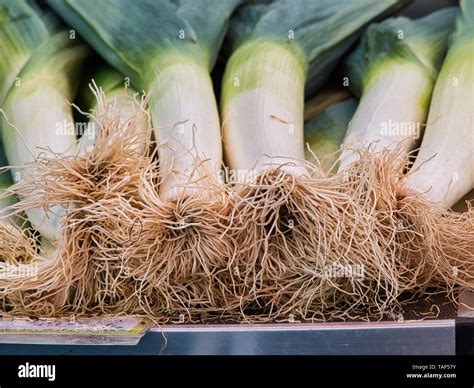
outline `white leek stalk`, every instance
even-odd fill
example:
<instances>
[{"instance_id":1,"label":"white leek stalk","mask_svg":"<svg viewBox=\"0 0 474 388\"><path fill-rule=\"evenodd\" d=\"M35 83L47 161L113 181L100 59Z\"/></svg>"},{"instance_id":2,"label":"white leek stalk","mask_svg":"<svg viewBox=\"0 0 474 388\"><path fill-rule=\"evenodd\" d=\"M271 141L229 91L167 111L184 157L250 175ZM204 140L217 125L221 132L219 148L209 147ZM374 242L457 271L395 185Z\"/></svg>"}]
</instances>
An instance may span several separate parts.
<instances>
[{"instance_id":1,"label":"white leek stalk","mask_svg":"<svg viewBox=\"0 0 474 388\"><path fill-rule=\"evenodd\" d=\"M431 94L439 68L447 48L448 39L453 29L457 9L453 7L443 9L418 20L412 20L402 17L389 19L381 23L372 25L367 31L360 45L348 61L349 79L355 92L362 95L359 106L350 122L344 141L339 170L344 171L359 158L358 150L371 146L370 151L375 153L387 149L392 150L398 147L404 155L415 147L422 134L428 111Z\"/></svg>"},{"instance_id":2,"label":"white leek stalk","mask_svg":"<svg viewBox=\"0 0 474 388\"><path fill-rule=\"evenodd\" d=\"M174 200L191 189L200 188L194 193L205 192L210 180L215 181L219 176L222 160L222 150L218 112L209 72L213 65L227 28L227 20L241 0L225 0L217 2L209 0L183 0L179 2L165 0L158 2L139 0L131 4L125 0L106 0L97 3L85 0L67 1L49 0L50 5L70 24L75 27L92 46L108 61L131 79L135 87L151 92L149 103L156 139L160 147L159 151L161 180L159 189L161 197L166 200Z\"/></svg>"},{"instance_id":3,"label":"white leek stalk","mask_svg":"<svg viewBox=\"0 0 474 388\"><path fill-rule=\"evenodd\" d=\"M296 174L306 174L306 169L297 163L304 160L303 125L304 90L306 67L304 58L290 47L269 41L255 41L241 47L233 55L227 65L222 98L225 152L227 161L231 168L239 170L254 170L260 172L283 166L283 170Z\"/></svg>"},{"instance_id":4,"label":"white leek stalk","mask_svg":"<svg viewBox=\"0 0 474 388\"><path fill-rule=\"evenodd\" d=\"M152 95L150 99L150 109L155 129L155 137L162 147L159 151L160 161L160 169L166 172L160 184L160 194L165 200L178 198L185 188L190 186L201 191L211 186L218 176L221 169L222 159L222 150L219 115L210 76L206 67L196 63L192 59L177 55L167 59L170 63L163 66L159 65L155 70L156 78L149 84ZM196 161L206 162L202 169L198 167Z\"/></svg>"},{"instance_id":5,"label":"white leek stalk","mask_svg":"<svg viewBox=\"0 0 474 388\"><path fill-rule=\"evenodd\" d=\"M447 56L443 64L435 86L429 112L427 128L417 157L405 184L406 192L415 192L444 207L449 208L474 187L474 43L474 3L470 0L462 0L461 5L461 11Z\"/></svg>"}]
</instances>

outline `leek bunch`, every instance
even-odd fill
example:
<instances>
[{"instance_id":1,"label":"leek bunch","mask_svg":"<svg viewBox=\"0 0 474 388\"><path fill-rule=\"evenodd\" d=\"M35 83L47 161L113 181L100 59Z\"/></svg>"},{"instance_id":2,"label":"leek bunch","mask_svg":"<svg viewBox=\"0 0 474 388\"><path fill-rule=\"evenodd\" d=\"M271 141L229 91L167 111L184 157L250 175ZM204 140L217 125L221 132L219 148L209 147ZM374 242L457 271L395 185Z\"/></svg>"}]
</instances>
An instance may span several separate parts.
<instances>
[{"instance_id":1,"label":"leek bunch","mask_svg":"<svg viewBox=\"0 0 474 388\"><path fill-rule=\"evenodd\" d=\"M0 0L0 90L1 128L7 162L13 175L0 173L0 289L11 311L47 316L75 313L146 314L167 322L179 314L206 319L207 313L260 321L297 317L313 319L396 316L404 291L422 293L429 287L452 289L456 286L473 287L473 208L461 214L447 210L474 185L472 110L465 105L472 100L474 35L474 2L467 0L417 20L401 17L385 18L410 2L406 0L221 0L48 0L46 4L72 28L68 31L53 14L29 0ZM74 122L72 112L81 66L88 51L81 38L107 62L82 88L87 122ZM355 46L343 62L349 89L321 89L343 56ZM227 46L219 112L214 89L220 68L211 75L222 45ZM27 214L32 228L19 228L15 216ZM33 273L17 276L24 263ZM350 98L349 88L359 99Z\"/></svg>"},{"instance_id":2,"label":"leek bunch","mask_svg":"<svg viewBox=\"0 0 474 388\"><path fill-rule=\"evenodd\" d=\"M1 9L5 13L0 32L2 52L12 52L2 71L3 101L1 105L4 117L2 128L6 153L17 183L11 190L18 193L21 201L8 209L18 212L25 210L33 226L40 234L41 247L37 248L27 237L29 232L21 235L28 242L30 276L13 278L6 286L5 293L11 306L19 310L49 315L70 309L81 311L92 306L102 306L105 299L110 303L113 298L125 299L133 289L126 281L116 283L123 271L112 236L116 233L114 213L105 211L103 201L106 197L109 208L116 201L129 198L131 190L136 195L136 178L140 177L143 155L147 149L147 123L141 101L124 92L117 73L104 71L98 79L109 94L105 98L103 90L95 89L96 105L94 115L78 143L76 124L73 119L71 103L77 88L80 65L88 51L71 31L64 30L53 16L36 8L34 3L6 1ZM12 238L18 234L10 234L2 252L10 253Z\"/></svg>"},{"instance_id":3,"label":"leek bunch","mask_svg":"<svg viewBox=\"0 0 474 388\"><path fill-rule=\"evenodd\" d=\"M461 0L459 14L454 32L450 39L449 49L435 84L424 135L415 161L402 185L401 192L412 207L411 214L419 215L423 213L422 225L426 231L425 236L434 236L425 248L424 254L434 259L437 270L436 277L444 283L461 285L471 289L474 284L474 264L472 258L474 247L474 213L471 206L466 213L458 214L448 210L461 198L474 188L474 114L472 109L474 76L474 2L467 0Z\"/></svg>"},{"instance_id":4,"label":"leek bunch","mask_svg":"<svg viewBox=\"0 0 474 388\"><path fill-rule=\"evenodd\" d=\"M392 1L345 1L277 0L272 2L246 5L239 10L231 22L229 37L234 49L227 64L223 80L221 103L225 159L231 170L242 171L234 183L236 221L233 225L232 234L240 248L230 265L231 283L236 285L236 304L243 308L256 299L273 313L282 315L296 313L306 316L335 306L341 300L353 300L356 306L361 288L350 280L327 275L334 265L363 265L371 254L361 249L363 245L377 246L376 241L371 244L366 240L381 238L377 233L359 232L357 226L365 222L363 217L368 217L343 189L348 185L338 176L327 180L323 172L313 168L305 162L303 127L305 94L311 94L322 85L337 61L356 40L368 23L401 7L404 2ZM377 278L379 269L375 268L373 275L369 267L367 276Z\"/></svg>"},{"instance_id":5,"label":"leek bunch","mask_svg":"<svg viewBox=\"0 0 474 388\"><path fill-rule=\"evenodd\" d=\"M148 100L159 159L159 168L155 168L153 178L144 179L138 196L141 204L128 224L123 224L123 246L128 247L124 259L134 278L140 279L138 292L147 303L186 311L193 306L217 305L222 298L214 274L225 268L234 248L226 233L229 221L230 202L222 178L222 155L221 126L210 73L227 30L229 17L241 0L181 0L139 0L132 3L125 0L106 0L98 3L90 0L66 1L49 0L49 4L90 43L103 58L129 78L135 88L149 92ZM128 238L130 233L140 236L138 241Z\"/></svg>"},{"instance_id":6,"label":"leek bunch","mask_svg":"<svg viewBox=\"0 0 474 388\"><path fill-rule=\"evenodd\" d=\"M373 219L377 229L389 231L388 238L381 246L381 257L393 263L394 282L398 293L408 290L424 291L428 287L448 287L451 291L454 284L471 287L474 269L470 263L472 255L472 212L457 214L446 210L472 188L472 143L466 148L461 147L472 135L470 111L455 103L457 97L459 103L472 97L472 60L455 49L469 34L471 24L467 22L473 4L463 0L460 13L458 8L445 8L418 20L402 18L389 19L369 28L359 46L349 58L347 64L353 90L361 96L360 104L348 126L338 170L354 183L353 197L364 199L377 210ZM450 84L456 78L464 79L465 89ZM460 65L452 73L448 68L454 57ZM418 145L420 148L412 167L413 151ZM453 179L458 173L463 177L459 180Z\"/></svg>"}]
</instances>

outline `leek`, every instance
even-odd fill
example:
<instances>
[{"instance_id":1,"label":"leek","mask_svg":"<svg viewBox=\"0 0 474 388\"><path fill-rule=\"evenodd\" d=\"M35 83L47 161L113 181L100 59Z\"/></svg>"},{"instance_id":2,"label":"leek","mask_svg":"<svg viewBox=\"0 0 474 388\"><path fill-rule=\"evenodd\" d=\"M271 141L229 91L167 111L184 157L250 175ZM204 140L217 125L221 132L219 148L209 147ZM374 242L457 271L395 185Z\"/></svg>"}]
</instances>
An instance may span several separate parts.
<instances>
[{"instance_id":1,"label":"leek","mask_svg":"<svg viewBox=\"0 0 474 388\"><path fill-rule=\"evenodd\" d=\"M115 95L117 93L126 89L127 87L127 81L121 73L110 66L105 64L101 66L90 75L90 81L99 86L107 97L110 93ZM97 97L93 88L90 84L89 87L84 87L79 93L79 97L82 102L82 107L92 111L96 110L98 106ZM134 92L136 92L132 89L130 90Z\"/></svg>"},{"instance_id":2,"label":"leek","mask_svg":"<svg viewBox=\"0 0 474 388\"><path fill-rule=\"evenodd\" d=\"M378 238L354 227L364 215L358 206L344 190L344 184L339 177L324 179L305 162L303 125L305 92L309 96L322 85L337 61L356 40L371 21L402 6L406 2L365 0L354 2L327 0L278 0L264 4L249 4L239 9L231 23L229 38L234 50L227 64L223 78L221 102L225 159L231 170L247 172L237 176L235 187L236 197L235 213L237 219L231 233L239 248L229 266L233 284L238 284L235 303L244 309L247 301L257 299L277 316L297 312L305 317L308 310L314 311L337 305L340 291L356 305L360 294L368 292L366 287L356 287L350 279L335 279L325 276L327 267L341 262L356 263L369 269L371 253L368 249L361 253L360 246L377 246L367 241ZM371 278L380 279L384 270L379 267L367 271Z\"/></svg>"},{"instance_id":3,"label":"leek","mask_svg":"<svg viewBox=\"0 0 474 388\"><path fill-rule=\"evenodd\" d=\"M311 160L316 157L323 172L327 173L331 172L337 163L339 156L340 147L348 127L349 122L353 116L358 104L356 99L347 99L347 100L333 104L306 123L304 127L304 136L307 147L306 154L306 160Z\"/></svg>"},{"instance_id":4,"label":"leek","mask_svg":"<svg viewBox=\"0 0 474 388\"><path fill-rule=\"evenodd\" d=\"M421 194L430 201L438 204L444 208L450 208L474 187L474 115L473 111L474 81L474 2L467 0L461 0L461 13L457 20L456 29L452 37L447 57L444 61L434 89L429 113L427 126L420 150L405 183L405 189L409 192Z\"/></svg>"},{"instance_id":5,"label":"leek","mask_svg":"<svg viewBox=\"0 0 474 388\"><path fill-rule=\"evenodd\" d=\"M125 0L106 0L99 2L88 0L63 1L49 0L49 4L63 19L77 30L104 59L130 79L132 86L149 94L148 102L158 151L159 170L152 160L148 167L143 167L142 182L133 193L129 202L122 201L122 205L130 211L127 220L120 213L114 237L123 238L121 245L126 252L122 257L134 278L139 280L140 306L149 306L154 303L188 312L192 305L216 305L219 298L215 272L222 271L231 255L232 243L226 232L228 225L229 200L222 178L222 146L219 116L210 73L227 30L229 17L242 0L159 0L138 0L131 3ZM136 235L138 240L130 239L130 234Z\"/></svg>"},{"instance_id":6,"label":"leek","mask_svg":"<svg viewBox=\"0 0 474 388\"><path fill-rule=\"evenodd\" d=\"M38 156L52 153L72 155L76 141L75 134L69 129L74 127L71 107L68 103L74 95L74 84L80 64L86 53L85 48L72 41L66 32L57 29L55 20L49 15L43 15L24 1L15 1L1 0L0 5L1 18L0 33L0 50L7 53L8 60L2 63L0 82L2 99L0 103L3 114L2 126L4 146L8 161L13 167L12 171L15 183L25 179L21 167L36 160ZM64 214L64 208L52 206L46 211L42 208L31 208L26 211L33 226L43 235L52 241L60 239L60 222ZM24 202L37 202L41 194L33 191L28 197L20 198Z\"/></svg>"},{"instance_id":7,"label":"leek","mask_svg":"<svg viewBox=\"0 0 474 388\"><path fill-rule=\"evenodd\" d=\"M345 147L339 169L354 184L353 197L365 201L376 209L373 220L377 229L389 231L389 236L382 243L385 261L392 260L398 292L420 290L440 284L472 286L473 273L472 264L472 213L457 214L447 210L458 199L472 188L472 141L467 146L466 141L473 138L470 111L460 106L462 102L472 100L473 62L466 53L472 50L472 3L462 1L461 13L451 8L443 9L421 19L412 21L402 18L391 19L369 29L361 45L349 60L354 88L362 93L360 104L350 124L344 142ZM409 173L405 175L411 151L416 144L413 134L422 136L421 125L426 121L426 128L418 155ZM406 133L400 133L401 123L416 124ZM459 87L449 84L456 76L463 80ZM450 38L454 28L453 17L459 17L454 35ZM398 40L398 31L404 31L404 39ZM443 59L449 44L449 51L443 64ZM453 174L459 174L460 180L453 179ZM471 47L467 42L471 30ZM387 47L385 53L379 46ZM395 127L386 127L391 122Z\"/></svg>"},{"instance_id":8,"label":"leek","mask_svg":"<svg viewBox=\"0 0 474 388\"><path fill-rule=\"evenodd\" d=\"M132 80L137 89L151 92L149 103L156 139L162 146L159 153L160 169L163 175L160 184L160 194L163 199L176 200L181 194L190 192L185 187L191 185L202 188L195 193L204 192L220 174L222 159L222 151L219 119L211 79L209 73L215 61L227 28L227 19L241 0L226 0L217 2L210 0L199 0L161 1L141 0L130 3L125 0L108 0L97 2L89 0L50 0L49 4L70 24L109 62ZM197 160L206 162L205 168L199 168Z\"/></svg>"},{"instance_id":9,"label":"leek","mask_svg":"<svg viewBox=\"0 0 474 388\"><path fill-rule=\"evenodd\" d=\"M438 72L447 49L449 37L453 31L457 8L451 7L440 10L420 19L414 20L403 17L389 19L369 27L358 47L347 61L348 75L351 88L355 93L361 96L360 104L350 124L344 140L339 169L342 172L360 157L358 151L370 145L370 151L376 153L386 149L392 150L398 147L405 155L416 146L422 135L430 103L431 95Z\"/></svg>"},{"instance_id":10,"label":"leek","mask_svg":"<svg viewBox=\"0 0 474 388\"><path fill-rule=\"evenodd\" d=\"M147 128L142 101L137 102L123 84L121 75L108 67L94 77L102 86L87 87L95 101L89 123L72 156L46 158L34 168L38 189L45 192L43 202L58 204L68 209L62 241L52 241L40 235L38 253L25 269L36 270L33 277L18 279L6 279L6 295L11 305L22 312L42 314L56 314L62 309L77 311L93 307L104 307L113 300L125 301L130 299L132 278L124 277L119 254L121 247L114 243L120 228L115 226L117 222L127 223L121 219L125 213L121 200L128 202L138 192L136 182L142 172L140 168L149 142L142 134ZM5 255L10 252L4 249L1 253Z\"/></svg>"}]
</instances>

